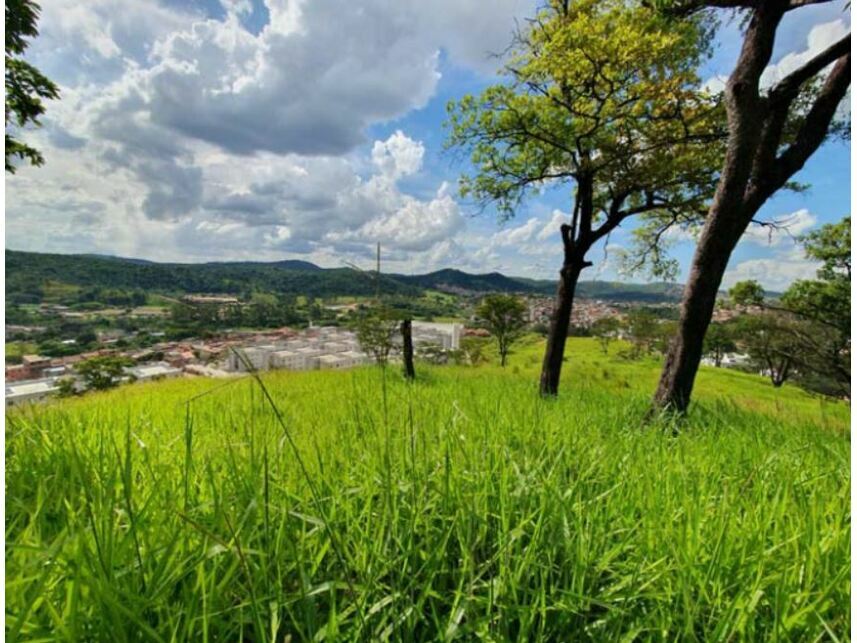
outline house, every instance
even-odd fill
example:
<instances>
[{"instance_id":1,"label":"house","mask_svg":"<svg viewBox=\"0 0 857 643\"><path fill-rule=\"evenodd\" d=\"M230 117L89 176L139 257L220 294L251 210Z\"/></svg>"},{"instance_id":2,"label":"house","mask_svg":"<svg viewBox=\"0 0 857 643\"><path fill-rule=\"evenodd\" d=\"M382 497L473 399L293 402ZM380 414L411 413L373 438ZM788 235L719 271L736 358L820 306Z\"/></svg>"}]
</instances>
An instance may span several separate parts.
<instances>
[{"instance_id":1,"label":"house","mask_svg":"<svg viewBox=\"0 0 857 643\"><path fill-rule=\"evenodd\" d=\"M305 368L307 358L305 355L289 350L281 350L271 353L270 362L270 368L282 368L290 370L301 370Z\"/></svg>"},{"instance_id":2,"label":"house","mask_svg":"<svg viewBox=\"0 0 857 643\"><path fill-rule=\"evenodd\" d=\"M31 354L22 356L22 364L27 367L33 369L45 368L50 362L50 358L38 355Z\"/></svg>"},{"instance_id":3,"label":"house","mask_svg":"<svg viewBox=\"0 0 857 643\"><path fill-rule=\"evenodd\" d=\"M182 374L182 370L171 366L164 362L154 362L128 368L125 372L134 378L138 381L148 381L176 377Z\"/></svg>"},{"instance_id":4,"label":"house","mask_svg":"<svg viewBox=\"0 0 857 643\"><path fill-rule=\"evenodd\" d=\"M457 350L460 346L460 339L462 335L463 325L459 323L441 323L417 321L412 321L412 335L415 343L432 344L437 344L442 348L448 350Z\"/></svg>"},{"instance_id":5,"label":"house","mask_svg":"<svg viewBox=\"0 0 857 643\"><path fill-rule=\"evenodd\" d=\"M5 378L7 382L26 380L30 375L30 369L22 364L18 365L14 365L6 366L5 371Z\"/></svg>"},{"instance_id":6,"label":"house","mask_svg":"<svg viewBox=\"0 0 857 643\"><path fill-rule=\"evenodd\" d=\"M334 341L327 341L322 344L323 350L328 353L339 353L347 351L349 349L349 345L347 343Z\"/></svg>"},{"instance_id":7,"label":"house","mask_svg":"<svg viewBox=\"0 0 857 643\"><path fill-rule=\"evenodd\" d=\"M229 369L235 371L262 370L267 370L270 366L270 355L277 350L274 346L267 345L265 346L254 346L232 351L229 356L228 363Z\"/></svg>"},{"instance_id":8,"label":"house","mask_svg":"<svg viewBox=\"0 0 857 643\"><path fill-rule=\"evenodd\" d=\"M346 368L353 366L352 361L349 357L337 354L326 354L318 357L319 369L325 370L328 369L339 369Z\"/></svg>"},{"instance_id":9,"label":"house","mask_svg":"<svg viewBox=\"0 0 857 643\"><path fill-rule=\"evenodd\" d=\"M6 406L14 406L29 402L34 402L52 395L59 391L58 379L52 378L42 378L44 379L26 380L6 385L5 394L5 398Z\"/></svg>"}]
</instances>

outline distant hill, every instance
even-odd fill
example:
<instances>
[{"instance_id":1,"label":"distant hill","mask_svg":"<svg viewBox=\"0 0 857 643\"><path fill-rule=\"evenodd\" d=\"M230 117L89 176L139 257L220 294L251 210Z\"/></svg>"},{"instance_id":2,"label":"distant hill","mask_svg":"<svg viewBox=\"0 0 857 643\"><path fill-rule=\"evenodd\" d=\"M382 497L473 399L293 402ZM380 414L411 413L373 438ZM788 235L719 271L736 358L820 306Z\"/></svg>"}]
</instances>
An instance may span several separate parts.
<instances>
[{"instance_id":1,"label":"distant hill","mask_svg":"<svg viewBox=\"0 0 857 643\"><path fill-rule=\"evenodd\" d=\"M531 294L554 295L556 288L556 282L551 280L540 280L507 276L496 272L484 274L472 274L454 269L446 269L417 276L393 275L398 280L428 288L451 292L521 292ZM680 300L682 285L662 282L644 284L602 281L581 281L578 286L578 295L587 298L622 301L670 302Z\"/></svg>"},{"instance_id":2,"label":"distant hill","mask_svg":"<svg viewBox=\"0 0 857 643\"><path fill-rule=\"evenodd\" d=\"M391 275L397 280L427 288L451 292L534 292L538 291L522 280L509 277L497 272L482 274L471 274L455 269L445 269L422 275L407 276L403 275Z\"/></svg>"},{"instance_id":3,"label":"distant hill","mask_svg":"<svg viewBox=\"0 0 857 643\"><path fill-rule=\"evenodd\" d=\"M7 300L13 303L39 300L41 290L48 281L76 286L140 290L165 294L200 293L244 294L257 290L320 297L373 295L376 283L367 274L348 268L323 268L306 261L251 262L163 263L101 255L75 255L36 253L6 250L5 255ZM552 295L557 287L554 281L511 277L499 273L473 274L454 269L445 269L421 275L385 274L380 287L385 294L417 295L428 289L461 294L500 292ZM579 296L614 301L644 301L653 303L677 301L681 293L681 286L668 283L638 284L601 281L582 281L578 290Z\"/></svg>"}]
</instances>

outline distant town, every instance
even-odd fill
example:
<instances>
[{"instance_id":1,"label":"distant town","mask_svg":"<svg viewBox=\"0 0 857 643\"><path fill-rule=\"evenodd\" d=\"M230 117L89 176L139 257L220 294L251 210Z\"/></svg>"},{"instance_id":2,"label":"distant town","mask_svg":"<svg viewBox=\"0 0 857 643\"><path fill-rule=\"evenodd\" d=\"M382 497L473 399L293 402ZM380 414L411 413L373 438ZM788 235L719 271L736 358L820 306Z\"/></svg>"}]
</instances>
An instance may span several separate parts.
<instances>
[{"instance_id":1,"label":"distant town","mask_svg":"<svg viewBox=\"0 0 857 643\"><path fill-rule=\"evenodd\" d=\"M126 360L121 379L126 382L141 382L174 377L232 377L250 370L285 370L346 369L370 363L372 358L361 348L354 331L348 327L348 320L361 305L355 302L325 305L325 317L337 325L316 326L310 321L306 328L284 327L257 330L229 329L205 333L206 337L189 337L178 340L167 339L165 330L158 330L164 321L182 315L176 309L214 309L217 317L226 317L231 309L244 305L238 298L226 295L190 294L179 299L172 308L147 306L79 311L65 305L43 303L32 309L47 325L6 324L6 338L16 338L25 346L28 338L43 336L49 327L112 318L112 327L95 330L92 350L75 351L79 343L75 337L63 337L52 342L71 354L55 356L28 353L10 359L7 346L6 381L6 406L42 400L58 395L65 380L77 393L85 389L76 368L86 361L107 357L120 357ZM413 338L417 355L446 353L459 350L462 337L482 337L486 335L473 318L471 301L460 296L459 311L464 317L457 321L443 322L417 320L413 321ZM621 318L632 303L612 304L599 300L583 299L574 307L572 325L582 332L598 320L608 317ZM528 320L533 331L549 325L553 301L550 297L526 297Z\"/></svg>"},{"instance_id":2,"label":"distant town","mask_svg":"<svg viewBox=\"0 0 857 643\"><path fill-rule=\"evenodd\" d=\"M323 268L304 262L199 264L160 264L119 258L78 255L48 255L7 251L5 350L7 406L42 401L57 396L67 397L118 384L179 377L234 377L251 370L300 370L350 369L378 360L373 351L361 345L357 331L360 321L382 306L397 319L411 319L415 358L426 362L472 364L496 340L476 311L489 293L506 293L521 302L526 334L547 337L555 302L553 282L513 278L499 273L471 274L450 268L423 275L397 275L352 269ZM597 337L605 353L610 342L623 339L618 355L631 359L664 354L677 325L679 287L668 283L581 282L571 313L569 335ZM768 338L783 336L762 308L740 304L721 292L703 352L703 364L749 371L769 377L775 387L788 379L818 393L840 395L840 382L794 366ZM402 338L396 334L390 360L402 359ZM756 298L777 297L759 290Z\"/></svg>"}]
</instances>

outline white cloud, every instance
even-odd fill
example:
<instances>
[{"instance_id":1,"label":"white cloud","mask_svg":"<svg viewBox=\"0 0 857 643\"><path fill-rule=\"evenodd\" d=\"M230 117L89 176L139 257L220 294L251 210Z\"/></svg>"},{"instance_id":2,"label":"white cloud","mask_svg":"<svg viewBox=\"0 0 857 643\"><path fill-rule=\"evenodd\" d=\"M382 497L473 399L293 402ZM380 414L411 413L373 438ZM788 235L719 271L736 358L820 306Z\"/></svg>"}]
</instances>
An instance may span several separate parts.
<instances>
[{"instance_id":1,"label":"white cloud","mask_svg":"<svg viewBox=\"0 0 857 643\"><path fill-rule=\"evenodd\" d=\"M372 160L385 176L395 179L416 173L421 167L425 150L421 142L415 141L404 135L402 130L398 130L385 141L375 141L372 151Z\"/></svg>"},{"instance_id":2,"label":"white cloud","mask_svg":"<svg viewBox=\"0 0 857 643\"><path fill-rule=\"evenodd\" d=\"M526 242L533 240L536 235L538 230L543 226L543 222L537 218L533 217L521 226L504 229L494 234L491 238L490 243L496 247L517 247Z\"/></svg>"},{"instance_id":3,"label":"white cloud","mask_svg":"<svg viewBox=\"0 0 857 643\"><path fill-rule=\"evenodd\" d=\"M782 57L777 63L769 66L765 70L760 81L762 87L770 87L786 76L841 39L851 31L843 20L835 20L827 23L815 25L810 31L807 38L806 49L801 51L791 52Z\"/></svg>"},{"instance_id":4,"label":"white cloud","mask_svg":"<svg viewBox=\"0 0 857 643\"><path fill-rule=\"evenodd\" d=\"M62 251L108 252L165 259L277 258L289 253L325 255L329 251L362 256L381 241L386 252L427 252L464 229L464 220L446 182L440 185L433 196L421 199L401 192L396 178L420 171L422 144L398 132L373 146L376 173L364 179L359 174L360 159L266 155L245 158L238 173L232 156L197 150L190 177L169 159L159 165L153 155L130 156L129 169L102 158L92 161L93 167L75 166L76 150L56 150L50 163L40 169L24 168L8 179L17 197L8 207L10 247ZM144 189L142 173L149 172L152 185ZM332 256L336 266L343 258ZM55 204L62 203L62 215Z\"/></svg>"},{"instance_id":5,"label":"white cloud","mask_svg":"<svg viewBox=\"0 0 857 643\"><path fill-rule=\"evenodd\" d=\"M226 15L220 19L147 0L56 0L44 5L40 37L34 40L29 53L33 61L61 84L62 100L50 103L43 130L31 135L48 160L38 171L24 167L7 181L10 246L45 250L110 252L172 259L273 258L294 252L342 263L340 253L360 253L379 239L391 253L406 251L440 258L461 249L450 238L465 227L458 205L442 181L433 195L417 197L404 193L397 181L420 174L426 148L400 130L373 145L368 156L357 152L370 126L396 119L425 104L436 91L441 48L451 63L484 72L500 64L486 55L501 50L509 40L516 15L529 14L532 0L500 0L489 12L476 0L424 2L265 0L269 23L250 32L243 23L260 8L248 0L219 0Z\"/></svg>"},{"instance_id":6,"label":"white cloud","mask_svg":"<svg viewBox=\"0 0 857 643\"><path fill-rule=\"evenodd\" d=\"M784 291L794 280L812 278L819 267L818 263L806 259L800 248L795 247L790 250L778 252L774 257L758 258L741 261L725 272L722 284L722 288L728 288L738 281L755 280L762 284L766 289L777 291Z\"/></svg>"},{"instance_id":7,"label":"white cloud","mask_svg":"<svg viewBox=\"0 0 857 643\"><path fill-rule=\"evenodd\" d=\"M550 220L542 229L538 234L537 238L542 241L555 236L558 238L560 234L560 228L562 224L569 223L569 216L559 210L554 210Z\"/></svg>"},{"instance_id":8,"label":"white cloud","mask_svg":"<svg viewBox=\"0 0 857 643\"><path fill-rule=\"evenodd\" d=\"M10 247L67 252L105 252L163 260L276 259L296 255L327 266L369 255L378 240L391 268L428 270L447 266L554 277L561 261L559 226L571 218L560 210L526 213L518 224L497 232L485 223L480 234L467 229L459 206L442 180L425 176L426 149L398 119L425 104L436 92L442 58L451 67L464 66L483 74L499 66L488 54L503 50L514 27L513 16L531 15L532 1L498 0L489 11L477 0L422 2L265 0L271 21L260 29L248 30L243 23L259 9L246 0L220 0L227 17L215 20L196 12L147 0L54 0L44 3L40 34L31 47L33 61L62 84L62 100L50 103L43 130L32 134L34 143L46 152L47 164L40 169L24 168L7 180L7 242ZM366 141L372 126L392 123L403 128L381 141ZM836 35L833 27L813 31L807 49ZM761 236L750 231L748 240L762 244ZM419 184L420 197L407 192Z\"/></svg>"}]
</instances>

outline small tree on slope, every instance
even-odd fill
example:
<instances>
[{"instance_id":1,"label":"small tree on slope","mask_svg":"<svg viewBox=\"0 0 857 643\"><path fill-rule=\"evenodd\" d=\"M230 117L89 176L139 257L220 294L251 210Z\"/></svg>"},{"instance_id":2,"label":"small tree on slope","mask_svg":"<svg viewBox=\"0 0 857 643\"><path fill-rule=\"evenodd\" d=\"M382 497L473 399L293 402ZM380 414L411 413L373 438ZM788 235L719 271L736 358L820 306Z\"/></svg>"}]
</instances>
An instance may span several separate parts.
<instances>
[{"instance_id":1,"label":"small tree on slope","mask_svg":"<svg viewBox=\"0 0 857 643\"><path fill-rule=\"evenodd\" d=\"M522 335L526 325L526 307L520 299L511 295L497 294L486 296L477 308L476 315L484 326L496 340L501 362L501 366L505 367L511 344Z\"/></svg>"}]
</instances>

